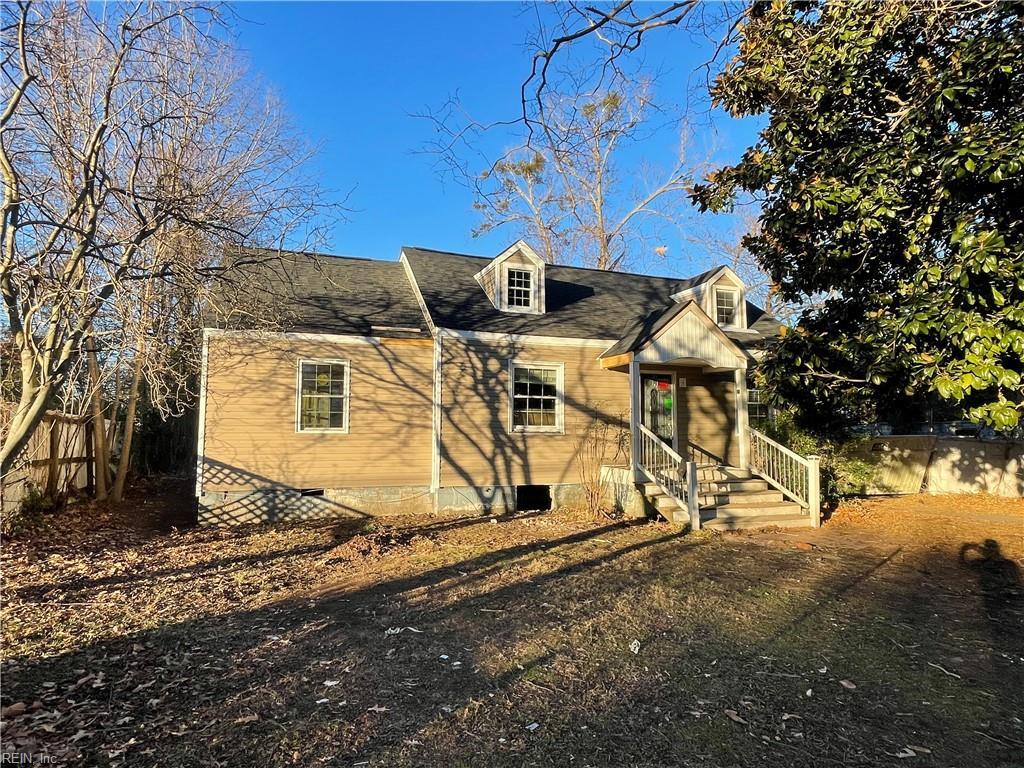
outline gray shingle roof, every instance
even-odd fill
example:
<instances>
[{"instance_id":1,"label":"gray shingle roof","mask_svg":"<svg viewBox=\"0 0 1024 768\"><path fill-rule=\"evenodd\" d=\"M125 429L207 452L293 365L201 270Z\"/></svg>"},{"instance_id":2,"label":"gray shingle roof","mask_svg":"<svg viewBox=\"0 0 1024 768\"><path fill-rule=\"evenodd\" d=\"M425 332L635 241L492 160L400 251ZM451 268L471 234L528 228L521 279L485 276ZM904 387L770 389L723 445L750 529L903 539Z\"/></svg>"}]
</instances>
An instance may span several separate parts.
<instances>
[{"instance_id":1,"label":"gray shingle roof","mask_svg":"<svg viewBox=\"0 0 1024 768\"><path fill-rule=\"evenodd\" d=\"M281 329L287 331L366 335L409 336L428 335L427 324L401 263L312 253L266 251L249 249L236 257L251 260L250 274L257 277L246 287L265 301L279 307L277 314ZM379 331L381 327L396 329L419 329L415 331Z\"/></svg>"},{"instance_id":2,"label":"gray shingle roof","mask_svg":"<svg viewBox=\"0 0 1024 768\"><path fill-rule=\"evenodd\" d=\"M414 247L402 248L434 324L456 330L597 339L632 339L634 345L667 322L686 305L672 302L671 295L705 281L718 267L687 279L659 277L548 264L545 269L546 312L542 315L507 314L496 309L474 277L492 259ZM384 336L428 335L427 323L402 263L309 253L248 250L237 257L252 260L246 296L255 293L262 302L273 304L280 329L291 331ZM748 301L748 320L752 329L774 337L778 323ZM760 337L738 339L743 347L761 341Z\"/></svg>"},{"instance_id":3,"label":"gray shingle roof","mask_svg":"<svg viewBox=\"0 0 1024 768\"><path fill-rule=\"evenodd\" d=\"M660 313L671 303L671 294L696 284L700 280L657 277L548 264L545 269L546 312L542 315L520 315L504 313L495 308L473 276L492 259L404 246L403 251L407 258L433 322L438 326L458 330L599 339L617 339L630 327L656 309Z\"/></svg>"}]
</instances>

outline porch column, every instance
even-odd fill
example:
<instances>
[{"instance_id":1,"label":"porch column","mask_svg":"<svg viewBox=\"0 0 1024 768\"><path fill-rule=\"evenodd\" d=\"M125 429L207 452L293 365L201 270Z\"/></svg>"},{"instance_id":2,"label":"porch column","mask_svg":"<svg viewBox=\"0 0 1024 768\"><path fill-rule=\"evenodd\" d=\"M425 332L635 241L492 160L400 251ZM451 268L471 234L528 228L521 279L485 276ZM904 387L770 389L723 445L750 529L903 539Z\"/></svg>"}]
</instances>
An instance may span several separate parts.
<instances>
[{"instance_id":1,"label":"porch column","mask_svg":"<svg viewBox=\"0 0 1024 768\"><path fill-rule=\"evenodd\" d=\"M637 456L637 452L640 441L640 434L637 426L640 422L640 387L639 362L631 358L628 370L630 393L629 399L630 405L630 449L631 465L634 482L641 482L641 477Z\"/></svg>"},{"instance_id":2,"label":"porch column","mask_svg":"<svg viewBox=\"0 0 1024 768\"><path fill-rule=\"evenodd\" d=\"M738 367L734 372L736 411L736 433L738 441L739 466L743 469L748 469L748 449L749 445L748 424L748 401L746 377L746 370Z\"/></svg>"}]
</instances>

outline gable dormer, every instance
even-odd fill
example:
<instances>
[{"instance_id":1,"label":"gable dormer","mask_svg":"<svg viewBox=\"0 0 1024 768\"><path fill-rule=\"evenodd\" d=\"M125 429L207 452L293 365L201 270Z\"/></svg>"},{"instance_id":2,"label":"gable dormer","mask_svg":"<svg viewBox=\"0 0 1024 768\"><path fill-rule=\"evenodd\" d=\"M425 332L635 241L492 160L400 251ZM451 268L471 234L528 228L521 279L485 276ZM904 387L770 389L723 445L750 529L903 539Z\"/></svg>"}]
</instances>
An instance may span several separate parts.
<instances>
[{"instance_id":1,"label":"gable dormer","mask_svg":"<svg viewBox=\"0 0 1024 768\"><path fill-rule=\"evenodd\" d=\"M496 308L503 312L523 314L545 314L545 262L521 239L501 253L474 276Z\"/></svg>"},{"instance_id":2,"label":"gable dormer","mask_svg":"<svg viewBox=\"0 0 1024 768\"><path fill-rule=\"evenodd\" d=\"M671 297L677 302L696 301L708 316L720 327L727 330L747 329L745 285L738 275L729 266L723 266L708 273L705 279L697 284L675 294Z\"/></svg>"}]
</instances>

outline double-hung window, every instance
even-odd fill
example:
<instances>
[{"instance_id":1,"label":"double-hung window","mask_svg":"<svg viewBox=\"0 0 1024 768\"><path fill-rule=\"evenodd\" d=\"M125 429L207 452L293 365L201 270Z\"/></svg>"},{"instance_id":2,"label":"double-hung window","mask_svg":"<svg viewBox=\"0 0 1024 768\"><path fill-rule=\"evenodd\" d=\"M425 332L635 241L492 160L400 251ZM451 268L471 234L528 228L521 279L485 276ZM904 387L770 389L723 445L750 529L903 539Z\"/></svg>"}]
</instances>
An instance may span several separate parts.
<instances>
[{"instance_id":1,"label":"double-hung window","mask_svg":"<svg viewBox=\"0 0 1024 768\"><path fill-rule=\"evenodd\" d=\"M521 363L513 361L510 365L511 391L510 413L510 427L512 431L525 432L560 432L563 427L563 405L562 401L563 369L562 364Z\"/></svg>"},{"instance_id":2,"label":"double-hung window","mask_svg":"<svg viewBox=\"0 0 1024 768\"><path fill-rule=\"evenodd\" d=\"M297 431L325 431L348 432L349 365L348 361L332 360L301 360L299 364L297 408Z\"/></svg>"},{"instance_id":3,"label":"double-hung window","mask_svg":"<svg viewBox=\"0 0 1024 768\"><path fill-rule=\"evenodd\" d=\"M716 288L715 293L716 319L719 326L731 326L736 323L737 315L737 302L738 292L732 289Z\"/></svg>"},{"instance_id":4,"label":"double-hung window","mask_svg":"<svg viewBox=\"0 0 1024 768\"><path fill-rule=\"evenodd\" d=\"M510 268L506 269L506 303L509 308L516 309L531 309L533 305L533 272L528 269Z\"/></svg>"}]
</instances>

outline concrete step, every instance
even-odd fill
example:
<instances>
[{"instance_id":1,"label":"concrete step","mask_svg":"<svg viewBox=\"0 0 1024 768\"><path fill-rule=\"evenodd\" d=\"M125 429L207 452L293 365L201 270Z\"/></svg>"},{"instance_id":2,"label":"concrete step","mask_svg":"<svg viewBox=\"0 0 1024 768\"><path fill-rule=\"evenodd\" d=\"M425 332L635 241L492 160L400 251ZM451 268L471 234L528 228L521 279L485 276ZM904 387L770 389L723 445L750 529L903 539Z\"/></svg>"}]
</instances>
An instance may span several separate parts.
<instances>
[{"instance_id":1,"label":"concrete step","mask_svg":"<svg viewBox=\"0 0 1024 768\"><path fill-rule=\"evenodd\" d=\"M798 515L788 514L761 514L763 515L743 516L727 515L717 516L704 520L702 515L701 527L713 530L730 530L751 529L771 527L790 528L811 527L811 522L809 516L805 514Z\"/></svg>"},{"instance_id":2,"label":"concrete step","mask_svg":"<svg viewBox=\"0 0 1024 768\"><path fill-rule=\"evenodd\" d=\"M750 490L709 493L700 493L699 502L701 507L720 506L755 503L762 504L772 504L784 501L784 496L780 491L764 489L766 490Z\"/></svg>"},{"instance_id":3,"label":"concrete step","mask_svg":"<svg viewBox=\"0 0 1024 768\"><path fill-rule=\"evenodd\" d=\"M718 467L713 470L721 479L738 480L757 479L750 470L731 466L724 465Z\"/></svg>"},{"instance_id":4,"label":"concrete step","mask_svg":"<svg viewBox=\"0 0 1024 768\"><path fill-rule=\"evenodd\" d=\"M701 514L711 516L721 515L734 516L746 516L792 514L804 514L803 510L797 503L785 501L766 502L754 501L738 501L719 505L709 506L701 509Z\"/></svg>"},{"instance_id":5,"label":"concrete step","mask_svg":"<svg viewBox=\"0 0 1024 768\"><path fill-rule=\"evenodd\" d=\"M770 485L764 480L754 478L743 480L712 480L701 483L702 491L719 493L724 492L757 491L768 490Z\"/></svg>"},{"instance_id":6,"label":"concrete step","mask_svg":"<svg viewBox=\"0 0 1024 768\"><path fill-rule=\"evenodd\" d=\"M659 511L665 509L679 509L679 504L669 496L662 494L651 496L647 496Z\"/></svg>"},{"instance_id":7,"label":"concrete step","mask_svg":"<svg viewBox=\"0 0 1024 768\"><path fill-rule=\"evenodd\" d=\"M662 491L656 483L646 482L641 484L640 485L640 490L644 495L649 496L662 495Z\"/></svg>"}]
</instances>

